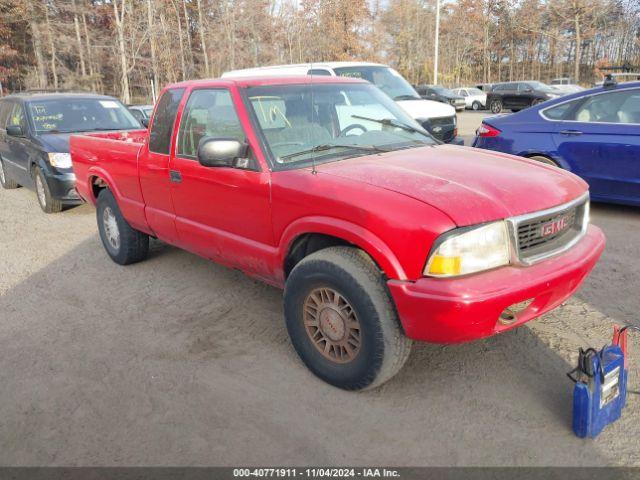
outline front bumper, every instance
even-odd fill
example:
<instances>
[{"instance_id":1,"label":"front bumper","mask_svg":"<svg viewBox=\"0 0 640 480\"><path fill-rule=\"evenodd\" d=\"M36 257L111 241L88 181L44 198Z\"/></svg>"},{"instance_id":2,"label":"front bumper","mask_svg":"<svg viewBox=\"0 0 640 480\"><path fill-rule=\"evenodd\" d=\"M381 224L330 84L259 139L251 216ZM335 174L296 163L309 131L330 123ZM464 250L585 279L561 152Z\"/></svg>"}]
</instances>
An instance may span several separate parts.
<instances>
[{"instance_id":1,"label":"front bumper","mask_svg":"<svg viewBox=\"0 0 640 480\"><path fill-rule=\"evenodd\" d=\"M592 269L604 250L605 238L601 230L591 225L582 240L568 251L528 267L509 266L470 276L448 279L422 278L415 282L390 280L388 284L407 337L417 340L436 343L456 343L469 341L497 334L520 325L541 315L558 306L576 291ZM498 320L502 312L510 306L531 299L530 304L518 313L513 323L503 324Z\"/></svg>"},{"instance_id":2,"label":"front bumper","mask_svg":"<svg viewBox=\"0 0 640 480\"><path fill-rule=\"evenodd\" d=\"M45 171L44 175L51 194L55 199L60 200L64 203L69 204L78 204L83 202L76 189L76 178L74 172L63 172Z\"/></svg>"}]
</instances>

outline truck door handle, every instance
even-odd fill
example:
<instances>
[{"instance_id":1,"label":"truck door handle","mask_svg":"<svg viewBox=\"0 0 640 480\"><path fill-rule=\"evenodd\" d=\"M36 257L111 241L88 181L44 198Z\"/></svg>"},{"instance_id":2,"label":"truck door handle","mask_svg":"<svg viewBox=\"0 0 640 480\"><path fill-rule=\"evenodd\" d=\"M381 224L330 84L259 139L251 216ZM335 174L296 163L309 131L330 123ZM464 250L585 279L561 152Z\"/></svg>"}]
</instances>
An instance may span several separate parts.
<instances>
[{"instance_id":1,"label":"truck door handle","mask_svg":"<svg viewBox=\"0 0 640 480\"><path fill-rule=\"evenodd\" d=\"M181 183L182 181L182 177L180 172L179 171L171 170L169 172L171 182L177 183Z\"/></svg>"},{"instance_id":2,"label":"truck door handle","mask_svg":"<svg viewBox=\"0 0 640 480\"><path fill-rule=\"evenodd\" d=\"M559 132L561 135L570 136L577 136L582 135L583 132L575 130L563 130Z\"/></svg>"}]
</instances>

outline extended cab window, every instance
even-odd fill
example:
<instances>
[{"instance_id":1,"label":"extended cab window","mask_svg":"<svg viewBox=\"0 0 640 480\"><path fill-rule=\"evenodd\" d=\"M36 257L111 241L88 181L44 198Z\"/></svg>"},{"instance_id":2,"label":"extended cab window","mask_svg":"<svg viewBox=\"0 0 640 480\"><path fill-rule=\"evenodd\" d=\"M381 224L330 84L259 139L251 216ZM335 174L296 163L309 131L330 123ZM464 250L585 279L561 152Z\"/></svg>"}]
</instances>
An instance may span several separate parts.
<instances>
[{"instance_id":1,"label":"extended cab window","mask_svg":"<svg viewBox=\"0 0 640 480\"><path fill-rule=\"evenodd\" d=\"M151 152L169 155L173 128L178 108L184 92L183 88L179 89L172 89L165 92L159 101L150 134L149 147Z\"/></svg>"},{"instance_id":2,"label":"extended cab window","mask_svg":"<svg viewBox=\"0 0 640 480\"><path fill-rule=\"evenodd\" d=\"M182 118L178 138L177 155L185 157L195 158L197 154L198 143L203 137L226 138L232 138L243 141L245 137L229 91L225 89L200 89L192 92L186 105Z\"/></svg>"}]
</instances>

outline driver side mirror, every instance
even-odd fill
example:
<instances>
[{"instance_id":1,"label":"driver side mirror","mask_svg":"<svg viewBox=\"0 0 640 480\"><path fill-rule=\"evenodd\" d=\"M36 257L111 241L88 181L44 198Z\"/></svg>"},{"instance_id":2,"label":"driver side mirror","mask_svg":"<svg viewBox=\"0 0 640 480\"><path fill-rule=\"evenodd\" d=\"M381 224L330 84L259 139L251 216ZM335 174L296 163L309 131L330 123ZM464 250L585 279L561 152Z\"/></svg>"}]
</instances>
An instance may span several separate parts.
<instances>
[{"instance_id":1,"label":"driver side mirror","mask_svg":"<svg viewBox=\"0 0 640 480\"><path fill-rule=\"evenodd\" d=\"M197 157L200 164L206 167L234 167L239 166L237 160L246 158L248 153L248 145L233 138L224 138L204 137L199 142L197 152Z\"/></svg>"},{"instance_id":2,"label":"driver side mirror","mask_svg":"<svg viewBox=\"0 0 640 480\"><path fill-rule=\"evenodd\" d=\"M148 128L149 124L149 118L142 118L141 120L140 118L140 123L146 128Z\"/></svg>"},{"instance_id":3,"label":"driver side mirror","mask_svg":"<svg viewBox=\"0 0 640 480\"><path fill-rule=\"evenodd\" d=\"M20 137L22 137L24 134L22 127L19 125L9 125L6 127L6 131L9 136Z\"/></svg>"}]
</instances>

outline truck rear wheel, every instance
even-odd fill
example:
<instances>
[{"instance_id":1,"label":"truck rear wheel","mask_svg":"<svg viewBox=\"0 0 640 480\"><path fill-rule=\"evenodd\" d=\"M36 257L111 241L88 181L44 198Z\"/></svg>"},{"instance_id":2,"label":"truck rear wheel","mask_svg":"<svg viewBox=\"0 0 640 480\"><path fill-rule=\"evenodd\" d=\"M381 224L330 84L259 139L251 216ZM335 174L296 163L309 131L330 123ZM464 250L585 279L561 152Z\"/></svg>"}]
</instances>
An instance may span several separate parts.
<instances>
[{"instance_id":1,"label":"truck rear wheel","mask_svg":"<svg viewBox=\"0 0 640 480\"><path fill-rule=\"evenodd\" d=\"M105 249L113 261L121 265L126 265L141 261L147 258L149 247L149 236L132 228L125 219L121 212L113 195L108 189L103 189L98 196L97 205L97 220L100 237Z\"/></svg>"},{"instance_id":2,"label":"truck rear wheel","mask_svg":"<svg viewBox=\"0 0 640 480\"><path fill-rule=\"evenodd\" d=\"M503 107L502 101L498 99L496 99L491 101L490 107L490 111L495 114L497 114L501 112Z\"/></svg>"},{"instance_id":3,"label":"truck rear wheel","mask_svg":"<svg viewBox=\"0 0 640 480\"><path fill-rule=\"evenodd\" d=\"M337 387L348 390L370 389L379 386L394 376L403 366L409 355L412 342L404 335L383 276L370 257L363 251L355 248L339 246L320 250L306 257L295 266L287 280L284 296L284 304L286 324L293 346L304 363L316 376Z\"/></svg>"}]
</instances>

